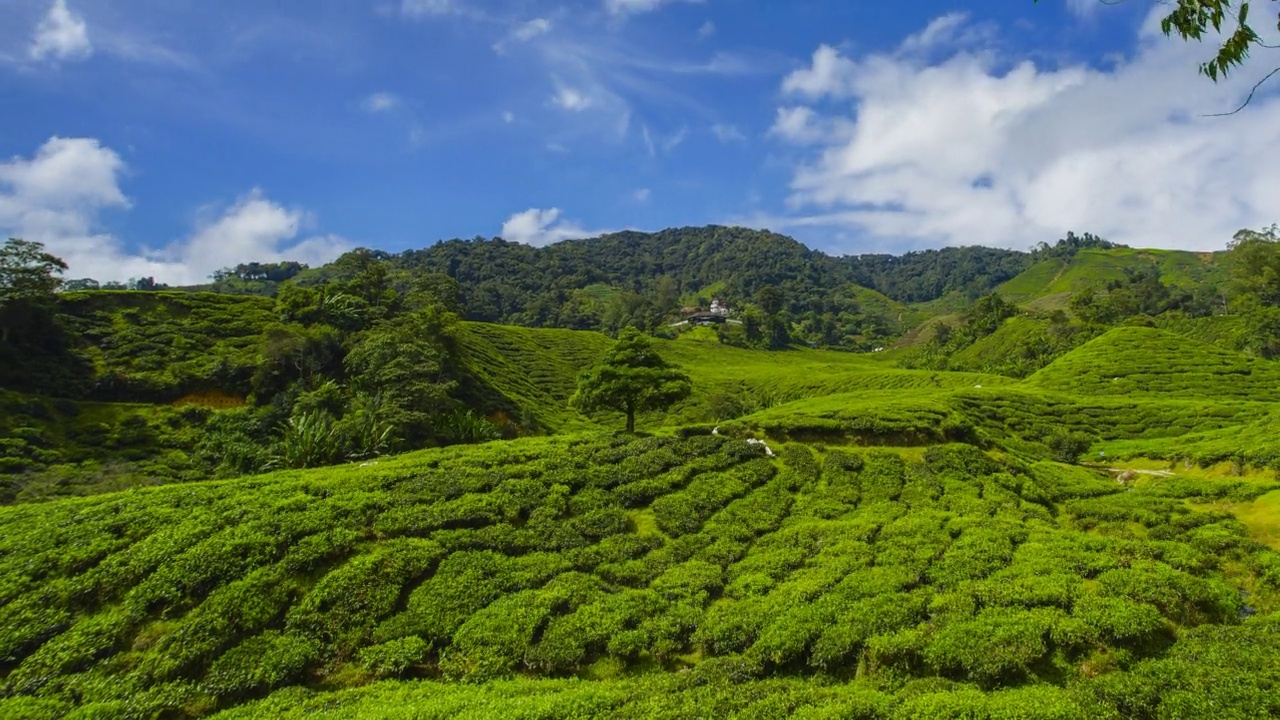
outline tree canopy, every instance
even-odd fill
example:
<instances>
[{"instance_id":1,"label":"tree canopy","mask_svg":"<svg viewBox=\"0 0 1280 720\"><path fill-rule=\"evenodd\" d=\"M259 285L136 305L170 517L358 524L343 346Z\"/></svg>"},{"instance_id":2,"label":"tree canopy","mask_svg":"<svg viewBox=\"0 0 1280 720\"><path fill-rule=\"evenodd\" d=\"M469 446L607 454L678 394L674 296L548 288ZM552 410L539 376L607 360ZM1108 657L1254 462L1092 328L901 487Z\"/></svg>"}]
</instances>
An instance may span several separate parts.
<instances>
[{"instance_id":1,"label":"tree canopy","mask_svg":"<svg viewBox=\"0 0 1280 720\"><path fill-rule=\"evenodd\" d=\"M610 409L622 412L626 415L626 432L634 432L636 411L665 409L689 396L692 382L683 371L660 356L649 339L632 326L620 332L618 341L594 368L582 375L577 392L571 400L572 405L584 410Z\"/></svg>"},{"instance_id":2,"label":"tree canopy","mask_svg":"<svg viewBox=\"0 0 1280 720\"><path fill-rule=\"evenodd\" d=\"M43 244L19 239L10 238L0 250L0 341L7 342L12 328L28 316L34 307L46 305L51 302L62 281L58 276L67 269L67 263L45 251Z\"/></svg>"}]
</instances>

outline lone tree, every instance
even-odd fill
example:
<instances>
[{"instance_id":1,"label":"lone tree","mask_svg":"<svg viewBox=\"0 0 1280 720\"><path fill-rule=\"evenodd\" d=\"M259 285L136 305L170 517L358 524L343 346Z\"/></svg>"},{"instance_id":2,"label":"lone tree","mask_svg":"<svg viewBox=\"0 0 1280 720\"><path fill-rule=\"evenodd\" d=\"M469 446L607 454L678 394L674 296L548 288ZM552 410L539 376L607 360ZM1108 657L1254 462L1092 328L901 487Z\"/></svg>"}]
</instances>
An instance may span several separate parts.
<instances>
[{"instance_id":1,"label":"lone tree","mask_svg":"<svg viewBox=\"0 0 1280 720\"><path fill-rule=\"evenodd\" d=\"M580 377L578 389L571 401L572 405L585 411L600 409L616 410L626 414L626 432L634 432L636 411L667 409L691 393L691 380L680 368L665 361L654 349L649 339L633 327L627 327L620 334L617 342L595 367Z\"/></svg>"},{"instance_id":2,"label":"lone tree","mask_svg":"<svg viewBox=\"0 0 1280 720\"><path fill-rule=\"evenodd\" d=\"M67 269L66 263L59 258L46 252L41 243L12 238L0 248L0 342L8 342L12 329L27 325L38 310L52 305L56 291L60 288L62 281L58 276Z\"/></svg>"}]
</instances>

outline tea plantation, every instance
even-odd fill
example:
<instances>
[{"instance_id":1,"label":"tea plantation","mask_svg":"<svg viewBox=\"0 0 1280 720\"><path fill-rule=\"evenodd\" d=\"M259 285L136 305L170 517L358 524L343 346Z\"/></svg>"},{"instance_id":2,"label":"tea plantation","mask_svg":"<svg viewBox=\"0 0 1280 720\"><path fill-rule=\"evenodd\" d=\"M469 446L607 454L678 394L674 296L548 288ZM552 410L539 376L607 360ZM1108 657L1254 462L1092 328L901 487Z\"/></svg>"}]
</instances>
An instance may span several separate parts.
<instances>
[{"instance_id":1,"label":"tea plantation","mask_svg":"<svg viewBox=\"0 0 1280 720\"><path fill-rule=\"evenodd\" d=\"M518 418L521 438L360 459L343 465L212 480L194 461L217 408L113 403L0 393L9 472L74 465L82 477L105 457L130 463L130 473L64 489L54 471L29 476L0 511L0 718L810 718L929 719L1260 718L1280 715L1280 366L1168 330L1124 326L1105 331L1027 377L895 367L893 354L735 348L696 333L653 346L692 378L693 393L668 410L641 414L638 435L618 433L619 413L584 414L570 407L576 376L613 346L601 333L463 323L456 335L462 394L491 417ZM145 365L114 339L92 360L125 385L211 395L199 364ZM234 326L219 326L221 365L231 375L251 346ZM150 336L126 322L117 333L144 345ZM215 304L193 300L185 311L195 318Z\"/></svg>"},{"instance_id":2,"label":"tea plantation","mask_svg":"<svg viewBox=\"0 0 1280 720\"><path fill-rule=\"evenodd\" d=\"M954 443L894 450L778 444L772 448L722 436L642 437L582 435L421 452L367 464L162 487L0 510L0 666L4 674L0 716L8 718L101 717L815 717L930 718L1266 717L1280 710L1280 554L1251 539L1248 528L1228 512L1192 510L1192 503L1255 500L1280 486L1265 480L1153 482L1131 489L1090 471Z\"/></svg>"}]
</instances>

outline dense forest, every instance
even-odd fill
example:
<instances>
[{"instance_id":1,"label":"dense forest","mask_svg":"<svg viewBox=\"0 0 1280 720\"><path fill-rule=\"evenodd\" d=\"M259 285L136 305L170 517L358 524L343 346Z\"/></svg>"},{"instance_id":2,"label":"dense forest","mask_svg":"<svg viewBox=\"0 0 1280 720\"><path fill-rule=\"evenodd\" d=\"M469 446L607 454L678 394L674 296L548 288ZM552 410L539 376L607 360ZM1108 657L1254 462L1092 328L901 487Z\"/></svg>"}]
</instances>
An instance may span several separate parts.
<instances>
[{"instance_id":1,"label":"dense forest","mask_svg":"<svg viewBox=\"0 0 1280 720\"><path fill-rule=\"evenodd\" d=\"M289 285L317 287L350 277L353 265L373 261L384 263L390 283L402 293L413 277L448 277L457 284L456 307L462 318L474 321L598 331L614 334L628 325L655 332L679 318L682 308L707 308L715 298L739 312L745 324L741 332L726 332L721 339L730 344L778 349L797 342L816 347L866 351L893 341L932 313L907 306L931 302L952 309L964 308L1040 262L1069 260L1080 250L1118 247L1095 236L1070 234L1053 244L1041 243L1027 253L976 246L912 252L901 255L827 255L779 234L733 227L667 229L656 233L625 232L539 248L500 239L445 240L424 249L394 253L361 249L324 267L310 268L294 262L244 264L214 272L208 285L188 288L229 294L274 295ZM156 290L169 289L148 277L129 281L128 289ZM91 278L69 281L66 289L96 289L103 286Z\"/></svg>"}]
</instances>

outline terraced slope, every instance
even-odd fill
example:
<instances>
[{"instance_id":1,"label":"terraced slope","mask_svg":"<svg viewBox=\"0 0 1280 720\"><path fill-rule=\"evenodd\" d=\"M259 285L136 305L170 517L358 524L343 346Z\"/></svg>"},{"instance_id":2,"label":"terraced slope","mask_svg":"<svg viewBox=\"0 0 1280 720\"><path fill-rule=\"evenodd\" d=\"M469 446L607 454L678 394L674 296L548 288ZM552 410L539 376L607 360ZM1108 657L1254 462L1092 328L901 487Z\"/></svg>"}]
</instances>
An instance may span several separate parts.
<instances>
[{"instance_id":1,"label":"terraced slope","mask_svg":"<svg viewBox=\"0 0 1280 720\"><path fill-rule=\"evenodd\" d=\"M1012 301L1044 310L1065 306L1070 294L1089 288L1101 289L1110 281L1123 279L1126 270L1135 270L1154 265L1159 269L1163 281L1170 284L1189 286L1202 283L1219 284L1226 282L1226 273L1221 263L1221 254L1198 253L1168 250L1116 248L1107 250L1095 249L1082 250L1069 260L1053 259L1040 262L998 287L996 291Z\"/></svg>"},{"instance_id":2,"label":"terraced slope","mask_svg":"<svg viewBox=\"0 0 1280 720\"><path fill-rule=\"evenodd\" d=\"M724 407L753 410L796 400L842 393L871 391L924 392L962 387L1006 385L1016 381L1002 376L895 369L881 355L800 349L776 352L742 349L713 343L655 340L656 347L665 358L680 365L694 380L694 396L668 413L654 413L640 418L643 427L719 421ZM496 390L488 398L491 407L505 408L536 430L559 430L586 427L588 421L566 407L581 371L596 362L613 340L595 332L527 328L480 323L465 323L462 339L463 362L479 386Z\"/></svg>"},{"instance_id":3,"label":"terraced slope","mask_svg":"<svg viewBox=\"0 0 1280 720\"><path fill-rule=\"evenodd\" d=\"M593 437L539 439L414 454L376 463L0 509L0 718L203 716L229 709L225 717L656 717L758 717L803 710L812 716L1066 718L1195 716L1196 708L1214 707L1256 718L1280 709L1279 555L1248 540L1246 528L1228 517L1192 511L1183 500L1203 497L1197 486L1132 491L1081 469L1000 460L967 446L942 446L904 456L886 450L817 452L800 445L777 446L771 459L760 445L705 435L684 440ZM1280 485L1235 483L1229 495L1250 500ZM1245 584L1256 618L1243 622Z\"/></svg>"},{"instance_id":4,"label":"terraced slope","mask_svg":"<svg viewBox=\"0 0 1280 720\"><path fill-rule=\"evenodd\" d=\"M460 337L461 360L468 374L476 383L475 391L488 407L502 409L517 417L523 425L535 431L552 431L581 425L587 421L568 407L568 400L575 391L578 374L595 363L614 341L599 333L557 329L537 329L481 323L465 322Z\"/></svg>"},{"instance_id":5,"label":"terraced slope","mask_svg":"<svg viewBox=\"0 0 1280 720\"><path fill-rule=\"evenodd\" d=\"M1027 379L1028 386L1057 392L1088 396L1150 396L1157 395L1280 402L1280 364L1217 348L1186 337L1150 328L1124 327L1114 329L1063 356Z\"/></svg>"}]
</instances>

